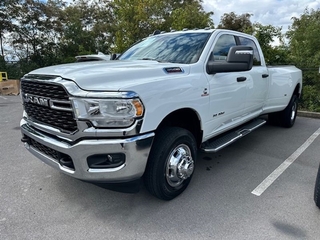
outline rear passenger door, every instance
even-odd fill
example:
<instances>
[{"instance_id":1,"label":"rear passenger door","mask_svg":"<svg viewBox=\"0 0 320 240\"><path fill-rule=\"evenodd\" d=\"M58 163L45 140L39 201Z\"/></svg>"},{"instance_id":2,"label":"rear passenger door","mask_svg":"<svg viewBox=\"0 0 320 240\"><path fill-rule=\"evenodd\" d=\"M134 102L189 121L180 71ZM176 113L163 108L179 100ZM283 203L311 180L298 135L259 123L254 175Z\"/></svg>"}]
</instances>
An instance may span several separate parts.
<instances>
[{"instance_id":1,"label":"rear passenger door","mask_svg":"<svg viewBox=\"0 0 320 240\"><path fill-rule=\"evenodd\" d=\"M245 108L245 115L252 117L253 116L258 116L262 111L267 96L268 90L268 79L269 79L267 67L264 65L262 65L261 58L257 47L255 43L252 39L240 36L238 36L238 40L240 45L249 46L253 48L253 67L249 72L251 77L246 79L247 89L247 94Z\"/></svg>"}]
</instances>

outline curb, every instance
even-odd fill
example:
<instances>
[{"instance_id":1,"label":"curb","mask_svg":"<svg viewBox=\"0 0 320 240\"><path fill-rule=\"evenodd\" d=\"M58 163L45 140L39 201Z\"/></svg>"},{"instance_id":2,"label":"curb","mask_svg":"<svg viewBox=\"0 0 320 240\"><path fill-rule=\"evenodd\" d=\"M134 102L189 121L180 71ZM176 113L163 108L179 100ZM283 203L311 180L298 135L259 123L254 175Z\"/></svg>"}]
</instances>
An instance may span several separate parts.
<instances>
[{"instance_id":1,"label":"curb","mask_svg":"<svg viewBox=\"0 0 320 240\"><path fill-rule=\"evenodd\" d=\"M297 114L297 116L303 117L314 118L320 119L320 113L316 112L300 111L298 111Z\"/></svg>"}]
</instances>

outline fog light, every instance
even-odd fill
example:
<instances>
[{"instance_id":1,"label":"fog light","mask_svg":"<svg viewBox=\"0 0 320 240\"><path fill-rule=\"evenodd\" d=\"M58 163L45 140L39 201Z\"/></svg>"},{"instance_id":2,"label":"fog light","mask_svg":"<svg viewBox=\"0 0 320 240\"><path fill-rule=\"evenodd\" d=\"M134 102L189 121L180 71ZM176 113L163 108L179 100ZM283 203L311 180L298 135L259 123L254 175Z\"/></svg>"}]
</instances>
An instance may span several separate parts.
<instances>
[{"instance_id":1,"label":"fog light","mask_svg":"<svg viewBox=\"0 0 320 240\"><path fill-rule=\"evenodd\" d=\"M120 166L124 164L125 162L125 154L121 153L114 153L110 154L102 154L92 155L87 158L87 161L89 168L95 169L108 168L115 168Z\"/></svg>"}]
</instances>

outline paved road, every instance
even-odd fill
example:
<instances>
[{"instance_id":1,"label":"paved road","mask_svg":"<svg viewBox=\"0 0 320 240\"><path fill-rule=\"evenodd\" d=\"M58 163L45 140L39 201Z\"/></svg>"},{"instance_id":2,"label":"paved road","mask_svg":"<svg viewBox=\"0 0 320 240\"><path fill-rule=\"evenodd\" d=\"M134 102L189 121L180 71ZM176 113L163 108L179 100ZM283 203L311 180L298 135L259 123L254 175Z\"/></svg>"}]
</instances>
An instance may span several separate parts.
<instances>
[{"instance_id":1,"label":"paved road","mask_svg":"<svg viewBox=\"0 0 320 240\"><path fill-rule=\"evenodd\" d=\"M266 125L230 146L215 154L199 154L196 172L190 186L182 195L170 202L161 201L149 195L143 187L138 194L127 194L110 191L71 178L42 163L26 151L20 141L19 121L22 114L22 107L18 96L0 96L0 221L0 240L20 239L78 239L233 239L320 239L320 210L315 207L313 200L313 189L320 157L320 137L316 138L296 160L259 197L251 193L254 189L298 149L320 126L320 120L298 117L293 129L285 129Z\"/></svg>"}]
</instances>

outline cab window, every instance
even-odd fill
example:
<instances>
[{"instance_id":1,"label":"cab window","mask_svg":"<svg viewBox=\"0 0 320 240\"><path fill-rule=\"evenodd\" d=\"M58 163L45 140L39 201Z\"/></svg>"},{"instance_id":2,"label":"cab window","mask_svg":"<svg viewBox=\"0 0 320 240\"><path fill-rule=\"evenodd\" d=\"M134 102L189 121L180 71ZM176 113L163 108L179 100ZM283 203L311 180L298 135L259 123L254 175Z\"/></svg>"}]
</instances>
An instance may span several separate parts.
<instances>
[{"instance_id":1,"label":"cab window","mask_svg":"<svg viewBox=\"0 0 320 240\"><path fill-rule=\"evenodd\" d=\"M215 45L213 51L213 60L218 61L225 61L227 58L228 53L230 48L237 45L236 42L235 37L232 35L227 34L220 36Z\"/></svg>"},{"instance_id":2,"label":"cab window","mask_svg":"<svg viewBox=\"0 0 320 240\"><path fill-rule=\"evenodd\" d=\"M258 66L262 65L261 64L261 59L256 45L253 40L243 37L239 37L240 44L242 45L249 46L253 48L253 65Z\"/></svg>"}]
</instances>

